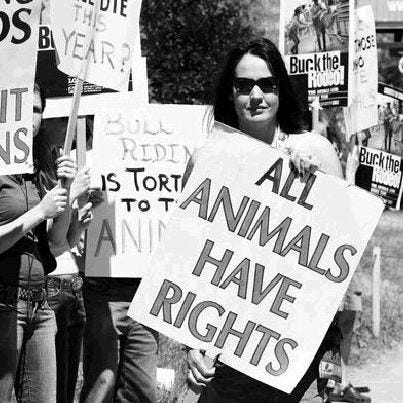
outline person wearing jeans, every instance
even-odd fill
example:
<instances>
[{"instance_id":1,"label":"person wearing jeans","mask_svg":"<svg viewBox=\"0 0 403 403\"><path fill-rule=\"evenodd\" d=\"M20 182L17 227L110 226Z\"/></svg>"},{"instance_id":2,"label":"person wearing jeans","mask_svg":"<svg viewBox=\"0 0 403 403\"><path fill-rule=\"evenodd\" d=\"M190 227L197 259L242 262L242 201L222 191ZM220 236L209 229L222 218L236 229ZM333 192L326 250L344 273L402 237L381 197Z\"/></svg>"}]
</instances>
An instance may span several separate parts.
<instances>
[{"instance_id":1,"label":"person wearing jeans","mask_svg":"<svg viewBox=\"0 0 403 403\"><path fill-rule=\"evenodd\" d=\"M79 268L71 249L77 245L81 235L92 219L92 204L86 202L86 196L89 190L90 182L89 168L84 168L78 171L70 187L69 199L70 215L67 219L66 231L60 235L58 241L49 244L57 262L57 269L47 277L48 303L55 313L57 325L56 344L57 376L57 403L73 403L74 401L85 321L85 312L81 288L83 281L79 273ZM43 132L40 139L42 149L46 151L40 154L39 162L43 169L44 183L49 190L57 183L57 173L54 167L58 152L64 142L67 126L67 118L53 118L45 121ZM83 199L83 203L77 203Z\"/></svg>"},{"instance_id":2,"label":"person wearing jeans","mask_svg":"<svg viewBox=\"0 0 403 403\"><path fill-rule=\"evenodd\" d=\"M156 392L156 375L158 344L158 333L151 329L140 324L128 316L128 309L140 282L139 278L92 278L86 277L84 287L84 299L87 319L84 336L84 383L80 401L85 402L90 395L95 401L110 402L153 403L157 401Z\"/></svg>"},{"instance_id":3,"label":"person wearing jeans","mask_svg":"<svg viewBox=\"0 0 403 403\"><path fill-rule=\"evenodd\" d=\"M16 297L10 295L10 288L0 285L0 325L0 402L11 402L12 390L14 385L17 401L22 402L47 402L52 403L56 394L56 367L54 338L56 333L56 324L54 314L46 301L45 293L35 296L34 294Z\"/></svg>"},{"instance_id":4,"label":"person wearing jeans","mask_svg":"<svg viewBox=\"0 0 403 403\"><path fill-rule=\"evenodd\" d=\"M57 403L74 402L75 392L81 353L82 338L85 324L85 312L81 287L83 279L77 274L75 275L61 275L48 277L47 286L48 292L49 304L55 313L57 323L56 346L57 370Z\"/></svg>"},{"instance_id":5,"label":"person wearing jeans","mask_svg":"<svg viewBox=\"0 0 403 403\"><path fill-rule=\"evenodd\" d=\"M35 161L34 174L0 176L0 358L0 402L10 402L14 385L17 402L29 402L54 403L56 396L56 368L55 343L56 323L54 313L48 306L45 285L45 276L56 268L56 263L49 247L49 242L56 240L65 230L65 216L68 212L68 189L75 174L75 163L68 157L61 157L56 161L58 178L63 181L67 189L56 186L46 193L41 180L41 172ZM33 130L34 140L33 149L34 159L42 151L38 146L36 139L39 132L41 117L45 101L39 87L35 84L33 102Z\"/></svg>"}]
</instances>

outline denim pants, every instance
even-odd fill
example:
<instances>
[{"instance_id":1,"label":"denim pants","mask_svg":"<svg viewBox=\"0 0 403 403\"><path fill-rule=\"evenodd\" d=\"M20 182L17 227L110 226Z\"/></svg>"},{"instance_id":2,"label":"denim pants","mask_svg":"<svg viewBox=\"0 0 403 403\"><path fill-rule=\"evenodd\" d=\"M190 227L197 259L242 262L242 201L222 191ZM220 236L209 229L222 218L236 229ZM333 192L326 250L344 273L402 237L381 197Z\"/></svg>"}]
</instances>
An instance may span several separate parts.
<instances>
[{"instance_id":1,"label":"denim pants","mask_svg":"<svg viewBox=\"0 0 403 403\"><path fill-rule=\"evenodd\" d=\"M89 395L97 397L96 401L109 402L125 402L136 403L156 402L156 375L158 344L158 333L146 327L135 321L126 314L138 285L138 280L126 279L87 278L84 288L84 299L87 319L84 336L84 383L81 398L82 403ZM109 386L104 377L106 373L110 373L112 379ZM105 388L101 394L100 388Z\"/></svg>"},{"instance_id":2,"label":"denim pants","mask_svg":"<svg viewBox=\"0 0 403 403\"><path fill-rule=\"evenodd\" d=\"M55 315L46 302L29 302L20 300L12 307L0 303L0 402L5 403L11 401L13 386L15 386L15 394L18 402L43 403L54 403L56 399L56 363L55 342L56 326Z\"/></svg>"},{"instance_id":3,"label":"denim pants","mask_svg":"<svg viewBox=\"0 0 403 403\"><path fill-rule=\"evenodd\" d=\"M48 288L48 300L49 306L55 311L57 325L56 344L57 372L57 403L73 403L74 399L81 351L82 340L85 322L85 313L83 299L81 290L71 292L63 290Z\"/></svg>"}]
</instances>

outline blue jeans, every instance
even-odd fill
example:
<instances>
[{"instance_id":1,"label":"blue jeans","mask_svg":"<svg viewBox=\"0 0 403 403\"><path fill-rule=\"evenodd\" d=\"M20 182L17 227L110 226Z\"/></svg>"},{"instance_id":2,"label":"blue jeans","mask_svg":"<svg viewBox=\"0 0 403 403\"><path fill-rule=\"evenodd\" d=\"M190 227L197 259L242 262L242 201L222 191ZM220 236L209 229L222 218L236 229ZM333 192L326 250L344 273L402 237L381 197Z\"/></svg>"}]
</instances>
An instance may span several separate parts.
<instances>
[{"instance_id":1,"label":"blue jeans","mask_svg":"<svg viewBox=\"0 0 403 403\"><path fill-rule=\"evenodd\" d=\"M12 307L0 303L0 402L10 402L14 385L17 402L48 403L54 403L56 399L56 363L55 342L56 326L55 315L46 302L39 303L20 300Z\"/></svg>"},{"instance_id":2,"label":"blue jeans","mask_svg":"<svg viewBox=\"0 0 403 403\"><path fill-rule=\"evenodd\" d=\"M81 396L81 401L85 401L89 394L104 402L125 402L136 403L156 402L156 375L158 344L158 333L146 327L135 321L126 314L138 285L138 280L128 279L87 278L84 290L84 299L87 318L84 336L84 384ZM111 374L111 382L105 381L104 376L107 373Z\"/></svg>"},{"instance_id":3,"label":"blue jeans","mask_svg":"<svg viewBox=\"0 0 403 403\"><path fill-rule=\"evenodd\" d=\"M48 288L48 300L50 307L55 311L57 325L56 344L57 372L57 403L73 403L74 399L81 351L82 340L85 323L85 313L83 299L81 290L70 292L63 290Z\"/></svg>"}]
</instances>

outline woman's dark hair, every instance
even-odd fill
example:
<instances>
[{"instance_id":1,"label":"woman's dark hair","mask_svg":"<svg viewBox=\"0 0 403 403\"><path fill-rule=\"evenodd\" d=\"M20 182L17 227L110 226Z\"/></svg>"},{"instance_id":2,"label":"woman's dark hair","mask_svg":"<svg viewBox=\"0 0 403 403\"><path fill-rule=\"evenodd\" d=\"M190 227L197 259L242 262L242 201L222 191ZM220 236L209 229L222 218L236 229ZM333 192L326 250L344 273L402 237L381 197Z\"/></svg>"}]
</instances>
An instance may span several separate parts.
<instances>
[{"instance_id":1,"label":"woman's dark hair","mask_svg":"<svg viewBox=\"0 0 403 403\"><path fill-rule=\"evenodd\" d=\"M38 92L40 95L40 97L42 105L42 111L44 111L46 106L46 101L45 90L40 86L38 82L35 81L34 86L34 92Z\"/></svg>"},{"instance_id":2,"label":"woman's dark hair","mask_svg":"<svg viewBox=\"0 0 403 403\"><path fill-rule=\"evenodd\" d=\"M57 150L50 146L46 140L46 136L43 135L43 128L42 125L38 133L33 140L33 151L34 169L39 178L40 185L49 190L54 187L57 183L56 168ZM45 92L35 80L34 87L34 92L38 92L40 95L42 106L42 113L46 106L46 101Z\"/></svg>"},{"instance_id":3,"label":"woman's dark hair","mask_svg":"<svg viewBox=\"0 0 403 403\"><path fill-rule=\"evenodd\" d=\"M303 122L303 117L304 111L296 93L291 83L283 60L280 53L275 45L268 38L259 38L240 44L230 51L216 87L213 104L214 108L214 119L221 122L236 128L239 127L237 114L234 107L233 96L233 81L236 67L243 56L248 53L257 56L266 62L271 73L279 86L279 106L277 118L280 129L286 134L299 133L303 132L306 128Z\"/></svg>"}]
</instances>

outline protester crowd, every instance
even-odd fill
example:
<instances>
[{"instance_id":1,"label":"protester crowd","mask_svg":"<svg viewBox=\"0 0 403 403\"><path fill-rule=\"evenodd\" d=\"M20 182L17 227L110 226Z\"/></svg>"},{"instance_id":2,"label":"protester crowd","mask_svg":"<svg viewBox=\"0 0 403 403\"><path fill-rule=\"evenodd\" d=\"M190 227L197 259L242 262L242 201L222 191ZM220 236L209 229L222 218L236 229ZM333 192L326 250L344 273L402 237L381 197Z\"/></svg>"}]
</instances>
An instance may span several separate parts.
<instances>
[{"instance_id":1,"label":"protester crowd","mask_svg":"<svg viewBox=\"0 0 403 403\"><path fill-rule=\"evenodd\" d=\"M82 402L157 402L156 377L158 346L158 333L127 316L129 307L141 278L86 277L82 262L83 239L101 198L88 200L88 195L98 192L90 187L90 167L78 169L75 159L69 155L61 155L60 148L64 141L66 121L53 121L41 126L42 114L46 105L44 92L35 84L33 112L34 151L35 169L33 174L0 176L0 403L9 401L46 403L74 401L79 362L82 356L84 382L80 398ZM283 61L275 45L267 39L259 39L237 46L230 52L218 82L214 102L214 131L220 133L228 125L288 153L296 175L307 175L319 169L342 178L342 170L334 148L324 137L310 131L303 119L304 113L288 77ZM203 389L199 402L299 402L312 384L316 384L321 401L332 401L329 394L350 396L351 402L370 402L344 380L337 389L318 371L323 357L342 355L338 367L347 365L352 333L357 314L361 310L359 282L353 282L341 307L306 373L292 393L288 394L250 378L218 362L211 369L205 364L203 351L188 349L189 382L192 388ZM188 164L184 180L190 175L197 152ZM337 368L331 379L338 379Z\"/></svg>"}]
</instances>

